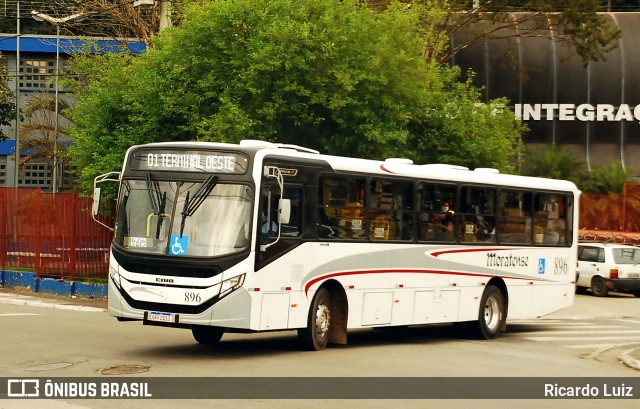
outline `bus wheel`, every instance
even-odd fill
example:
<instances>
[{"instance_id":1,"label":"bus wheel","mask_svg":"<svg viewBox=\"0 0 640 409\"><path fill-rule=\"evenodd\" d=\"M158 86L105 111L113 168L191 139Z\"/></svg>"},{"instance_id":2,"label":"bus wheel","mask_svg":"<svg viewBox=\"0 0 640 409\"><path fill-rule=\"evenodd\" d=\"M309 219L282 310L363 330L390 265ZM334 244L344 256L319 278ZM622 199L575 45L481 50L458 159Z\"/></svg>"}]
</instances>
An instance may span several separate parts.
<instances>
[{"instance_id":1,"label":"bus wheel","mask_svg":"<svg viewBox=\"0 0 640 409\"><path fill-rule=\"evenodd\" d=\"M504 297L501 291L496 287L492 285L488 285L484 290L479 307L479 311L478 318L476 335L480 338L487 339L494 339L500 334L504 318L505 306Z\"/></svg>"},{"instance_id":2,"label":"bus wheel","mask_svg":"<svg viewBox=\"0 0 640 409\"><path fill-rule=\"evenodd\" d=\"M306 349L313 350L320 350L325 349L328 343L331 329L331 300L329 291L324 287L318 290L313 300L312 306L309 313L307 328L299 330L299 337Z\"/></svg>"},{"instance_id":3,"label":"bus wheel","mask_svg":"<svg viewBox=\"0 0 640 409\"><path fill-rule=\"evenodd\" d=\"M197 327L192 329L192 333L195 340L199 343L205 345L217 345L224 333L224 328L218 327Z\"/></svg>"},{"instance_id":4,"label":"bus wheel","mask_svg":"<svg viewBox=\"0 0 640 409\"><path fill-rule=\"evenodd\" d=\"M607 295L608 293L608 289L605 281L602 277L598 276L594 276L592 279L591 284L591 289L594 296L602 297Z\"/></svg>"}]
</instances>

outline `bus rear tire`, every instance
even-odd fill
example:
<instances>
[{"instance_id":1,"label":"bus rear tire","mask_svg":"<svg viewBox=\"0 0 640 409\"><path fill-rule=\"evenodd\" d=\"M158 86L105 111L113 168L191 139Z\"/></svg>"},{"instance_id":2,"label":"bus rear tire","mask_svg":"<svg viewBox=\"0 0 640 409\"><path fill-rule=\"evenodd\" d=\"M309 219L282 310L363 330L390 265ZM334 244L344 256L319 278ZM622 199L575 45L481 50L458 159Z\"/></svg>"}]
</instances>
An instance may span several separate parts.
<instances>
[{"instance_id":1,"label":"bus rear tire","mask_svg":"<svg viewBox=\"0 0 640 409\"><path fill-rule=\"evenodd\" d=\"M224 333L224 328L218 327L197 327L192 329L192 333L194 338L198 343L211 346L216 345L219 343Z\"/></svg>"},{"instance_id":2,"label":"bus rear tire","mask_svg":"<svg viewBox=\"0 0 640 409\"><path fill-rule=\"evenodd\" d=\"M326 348L330 338L331 324L331 299L329 291L324 287L319 289L314 297L309 313L307 328L298 330L298 336L302 344L305 349L318 351Z\"/></svg>"},{"instance_id":3,"label":"bus rear tire","mask_svg":"<svg viewBox=\"0 0 640 409\"><path fill-rule=\"evenodd\" d=\"M478 316L478 320L475 324L476 327L475 332L476 337L483 339L495 339L500 335L505 318L505 313L506 309L504 296L500 289L493 285L489 285L484 290L479 307Z\"/></svg>"}]
</instances>

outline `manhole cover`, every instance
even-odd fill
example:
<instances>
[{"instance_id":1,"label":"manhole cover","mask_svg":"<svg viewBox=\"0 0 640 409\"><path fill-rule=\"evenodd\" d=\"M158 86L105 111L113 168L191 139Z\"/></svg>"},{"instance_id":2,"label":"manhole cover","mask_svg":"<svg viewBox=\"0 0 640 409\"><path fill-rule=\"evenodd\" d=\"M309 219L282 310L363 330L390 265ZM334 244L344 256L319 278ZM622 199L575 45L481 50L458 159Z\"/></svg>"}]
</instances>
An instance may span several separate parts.
<instances>
[{"instance_id":1,"label":"manhole cover","mask_svg":"<svg viewBox=\"0 0 640 409\"><path fill-rule=\"evenodd\" d=\"M145 372L149 371L150 367L141 365L121 365L103 369L100 374L107 375L113 375L132 374Z\"/></svg>"},{"instance_id":2,"label":"manhole cover","mask_svg":"<svg viewBox=\"0 0 640 409\"><path fill-rule=\"evenodd\" d=\"M73 364L74 363L64 362L60 362L56 363L52 363L33 366L25 369L27 371L43 371L56 369L60 369L72 366Z\"/></svg>"}]
</instances>

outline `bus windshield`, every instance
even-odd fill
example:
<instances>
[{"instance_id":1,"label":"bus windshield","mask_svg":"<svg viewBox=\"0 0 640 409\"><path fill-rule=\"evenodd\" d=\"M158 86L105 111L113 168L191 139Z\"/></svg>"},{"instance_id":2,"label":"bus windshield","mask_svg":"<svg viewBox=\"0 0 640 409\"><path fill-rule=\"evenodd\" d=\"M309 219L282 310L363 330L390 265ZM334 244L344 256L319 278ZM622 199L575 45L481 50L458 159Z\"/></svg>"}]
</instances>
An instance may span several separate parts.
<instances>
[{"instance_id":1,"label":"bus windshield","mask_svg":"<svg viewBox=\"0 0 640 409\"><path fill-rule=\"evenodd\" d=\"M158 180L147 174L146 180L124 180L119 199L119 215L116 227L115 243L130 251L144 253L207 257L220 256L246 250L249 244L248 236L253 194L249 185L224 183L212 176L203 181L193 182Z\"/></svg>"}]
</instances>

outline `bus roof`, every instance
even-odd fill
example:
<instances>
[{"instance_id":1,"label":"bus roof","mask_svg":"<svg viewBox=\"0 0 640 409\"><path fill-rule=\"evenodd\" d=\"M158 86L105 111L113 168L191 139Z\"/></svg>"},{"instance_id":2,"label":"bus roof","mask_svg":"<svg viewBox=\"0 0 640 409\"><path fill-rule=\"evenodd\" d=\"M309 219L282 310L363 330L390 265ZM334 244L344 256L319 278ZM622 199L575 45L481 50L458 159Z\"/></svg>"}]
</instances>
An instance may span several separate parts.
<instances>
[{"instance_id":1,"label":"bus roof","mask_svg":"<svg viewBox=\"0 0 640 409\"><path fill-rule=\"evenodd\" d=\"M257 159L271 155L275 155L292 159L298 158L324 161L333 169L339 171L384 175L453 182L473 183L549 190L578 192L576 185L572 182L564 180L534 177L500 173L497 169L487 168L479 168L472 170L462 166L446 164L414 164L410 159L400 158L390 158L383 161L319 154L316 150L295 145L274 143L266 141L250 140L244 140L239 144L208 142L161 142L145 145L155 147L193 149L218 149L241 150L255 153ZM130 149L141 148L140 144Z\"/></svg>"},{"instance_id":2,"label":"bus roof","mask_svg":"<svg viewBox=\"0 0 640 409\"><path fill-rule=\"evenodd\" d=\"M489 168L478 168L471 170L463 166L447 164L414 164L412 160L404 158L389 158L383 161L318 154L307 155L300 147L289 145L272 144L268 142L260 147L266 150L263 155L272 154L294 157L300 157L324 160L335 170L370 173L385 175L403 176L415 178L474 183L520 187L538 188L548 190L569 191L578 192L576 185L572 182L564 180L543 178L500 173L497 169ZM243 146L255 146L250 142L245 142Z\"/></svg>"}]
</instances>

